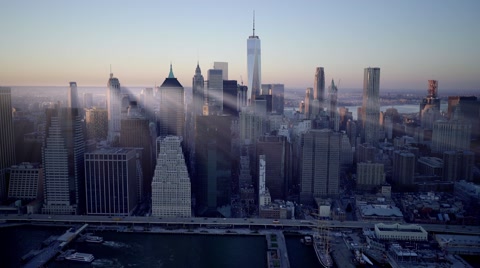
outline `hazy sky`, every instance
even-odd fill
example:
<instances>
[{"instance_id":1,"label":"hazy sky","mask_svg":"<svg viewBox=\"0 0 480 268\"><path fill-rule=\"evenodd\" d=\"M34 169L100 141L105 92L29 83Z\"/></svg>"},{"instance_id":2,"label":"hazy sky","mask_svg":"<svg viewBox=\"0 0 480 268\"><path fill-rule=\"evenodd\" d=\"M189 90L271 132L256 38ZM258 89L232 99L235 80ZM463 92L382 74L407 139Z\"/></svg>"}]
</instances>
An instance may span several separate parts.
<instances>
[{"instance_id":1,"label":"hazy sky","mask_svg":"<svg viewBox=\"0 0 480 268\"><path fill-rule=\"evenodd\" d=\"M80 87L89 85L102 86L107 84L110 65L123 86L151 86L161 83L167 75L172 61L175 75L185 87L190 87L198 59L204 76L215 60L229 62L229 79L243 80L247 85L246 56L246 40L252 33L252 11L256 11L256 33L262 41L262 83L284 83L287 88L303 88L312 86L316 66L324 66L328 85L332 78L340 81L340 88L362 88L364 67L381 67L381 89L427 89L427 79L439 79L439 89L480 89L480 1L426 0L380 1L246 1L177 1L50 1L1 1L0 6L0 85L57 85L68 86L68 81L76 81Z\"/></svg>"}]
</instances>

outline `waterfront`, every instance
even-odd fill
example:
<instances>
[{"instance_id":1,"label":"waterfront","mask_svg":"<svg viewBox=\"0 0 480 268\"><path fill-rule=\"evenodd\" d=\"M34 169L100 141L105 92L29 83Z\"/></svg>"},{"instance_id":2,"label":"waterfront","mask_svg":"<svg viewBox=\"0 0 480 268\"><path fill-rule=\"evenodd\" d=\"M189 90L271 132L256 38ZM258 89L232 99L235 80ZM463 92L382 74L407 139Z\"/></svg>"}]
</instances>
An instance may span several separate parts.
<instances>
[{"instance_id":1,"label":"waterfront","mask_svg":"<svg viewBox=\"0 0 480 268\"><path fill-rule=\"evenodd\" d=\"M266 267L266 244L264 236L241 235L196 235L137 233L100 232L96 234L103 237L105 241L103 244L72 242L71 247L81 252L94 254L95 259L91 264L77 263L69 261L59 262L54 261L48 264L48 267L127 267L195 267L199 268L208 267ZM10 245L1 251L2 267L20 267L20 258L30 250L38 248L42 242L51 235L58 235L63 233L67 228L31 227L24 227L4 228L0 229L0 236L5 245Z\"/></svg>"}]
</instances>

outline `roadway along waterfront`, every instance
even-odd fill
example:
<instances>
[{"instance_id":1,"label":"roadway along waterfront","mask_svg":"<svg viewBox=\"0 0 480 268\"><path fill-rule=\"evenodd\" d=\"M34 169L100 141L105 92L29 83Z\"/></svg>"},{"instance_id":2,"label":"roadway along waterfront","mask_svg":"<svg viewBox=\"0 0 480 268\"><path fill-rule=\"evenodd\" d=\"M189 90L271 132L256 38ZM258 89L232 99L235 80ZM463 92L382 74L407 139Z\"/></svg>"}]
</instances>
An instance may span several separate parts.
<instances>
[{"instance_id":1,"label":"roadway along waterfront","mask_svg":"<svg viewBox=\"0 0 480 268\"><path fill-rule=\"evenodd\" d=\"M258 229L271 228L289 230L295 230L310 229L318 224L315 220L291 220L283 219L276 221L270 219L248 218L171 218L145 217L137 217L131 216L127 217L105 216L71 215L50 215L38 214L26 215L4 214L0 216L0 221L7 224L18 223L45 224L53 225L58 224L64 224L73 225L86 223L91 225L111 227L119 226L160 227L164 227L173 229L178 228L198 228L196 227L226 229L243 228ZM431 224L420 224L428 232L476 235L480 235L480 226L439 225ZM353 229L372 228L376 222L346 221L324 221L321 222L334 229Z\"/></svg>"}]
</instances>

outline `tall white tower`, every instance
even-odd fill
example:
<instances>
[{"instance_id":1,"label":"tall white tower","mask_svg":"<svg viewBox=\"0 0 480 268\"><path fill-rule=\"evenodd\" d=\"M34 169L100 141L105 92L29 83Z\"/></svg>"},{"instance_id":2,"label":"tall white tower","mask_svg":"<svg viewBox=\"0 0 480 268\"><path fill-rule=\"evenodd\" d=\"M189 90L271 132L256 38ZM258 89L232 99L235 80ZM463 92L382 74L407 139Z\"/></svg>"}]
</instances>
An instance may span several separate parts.
<instances>
[{"instance_id":1,"label":"tall white tower","mask_svg":"<svg viewBox=\"0 0 480 268\"><path fill-rule=\"evenodd\" d=\"M253 35L248 37L247 44L247 51L248 85L248 89L247 98L251 101L258 95L261 89L261 42L258 36L255 35L255 13L253 19Z\"/></svg>"},{"instance_id":2,"label":"tall white tower","mask_svg":"<svg viewBox=\"0 0 480 268\"><path fill-rule=\"evenodd\" d=\"M110 73L110 77L108 81L107 88L107 100L108 122L108 141L113 142L118 138L120 134L121 112L121 92L120 83L117 78L113 77L113 73Z\"/></svg>"}]
</instances>

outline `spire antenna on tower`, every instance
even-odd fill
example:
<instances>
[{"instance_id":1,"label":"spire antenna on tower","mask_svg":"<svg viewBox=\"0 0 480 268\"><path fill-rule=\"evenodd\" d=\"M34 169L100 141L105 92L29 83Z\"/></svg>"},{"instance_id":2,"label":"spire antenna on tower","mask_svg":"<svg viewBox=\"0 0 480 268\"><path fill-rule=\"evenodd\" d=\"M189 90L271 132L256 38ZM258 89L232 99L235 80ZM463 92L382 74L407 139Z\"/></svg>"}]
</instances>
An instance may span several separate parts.
<instances>
[{"instance_id":1,"label":"spire antenna on tower","mask_svg":"<svg viewBox=\"0 0 480 268\"><path fill-rule=\"evenodd\" d=\"M255 9L253 12L253 36L255 36Z\"/></svg>"}]
</instances>

